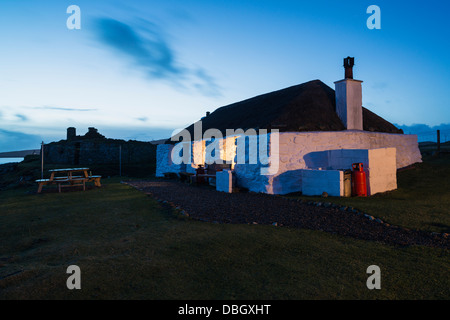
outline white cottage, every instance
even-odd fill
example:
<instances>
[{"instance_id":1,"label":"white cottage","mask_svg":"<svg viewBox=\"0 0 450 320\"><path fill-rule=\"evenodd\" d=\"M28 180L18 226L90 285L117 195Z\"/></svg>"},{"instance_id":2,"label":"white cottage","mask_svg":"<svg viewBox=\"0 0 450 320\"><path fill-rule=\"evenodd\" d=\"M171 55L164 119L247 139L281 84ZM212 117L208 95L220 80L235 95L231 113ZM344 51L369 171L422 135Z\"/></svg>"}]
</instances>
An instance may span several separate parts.
<instances>
[{"instance_id":1,"label":"white cottage","mask_svg":"<svg viewBox=\"0 0 450 320\"><path fill-rule=\"evenodd\" d=\"M302 192L308 195L319 195L325 192L333 196L344 196L344 170L351 169L353 162L363 163L367 178L368 195L397 189L396 170L422 161L416 135L407 135L390 123L362 106L362 81L353 79L353 58L344 59L345 79L335 82L335 91L317 79L312 81L255 97L217 109L158 147L156 176L162 176L167 172L187 172L194 173L197 167L206 163L228 163L233 171L237 185L255 192L274 194L285 194L295 192Z\"/></svg>"}]
</instances>

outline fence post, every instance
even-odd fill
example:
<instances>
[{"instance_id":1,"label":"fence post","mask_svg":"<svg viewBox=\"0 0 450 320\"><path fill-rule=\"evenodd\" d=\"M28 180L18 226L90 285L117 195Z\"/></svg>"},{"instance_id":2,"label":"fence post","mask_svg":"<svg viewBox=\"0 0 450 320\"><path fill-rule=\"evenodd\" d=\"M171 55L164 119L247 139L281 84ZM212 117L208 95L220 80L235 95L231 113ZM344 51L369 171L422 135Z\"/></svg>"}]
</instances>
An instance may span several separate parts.
<instances>
[{"instance_id":1,"label":"fence post","mask_svg":"<svg viewBox=\"0 0 450 320\"><path fill-rule=\"evenodd\" d=\"M120 144L119 149L119 175L121 178L122 174L122 147Z\"/></svg>"},{"instance_id":2,"label":"fence post","mask_svg":"<svg viewBox=\"0 0 450 320\"><path fill-rule=\"evenodd\" d=\"M440 151L440 130L437 130L437 152L439 155Z\"/></svg>"}]
</instances>

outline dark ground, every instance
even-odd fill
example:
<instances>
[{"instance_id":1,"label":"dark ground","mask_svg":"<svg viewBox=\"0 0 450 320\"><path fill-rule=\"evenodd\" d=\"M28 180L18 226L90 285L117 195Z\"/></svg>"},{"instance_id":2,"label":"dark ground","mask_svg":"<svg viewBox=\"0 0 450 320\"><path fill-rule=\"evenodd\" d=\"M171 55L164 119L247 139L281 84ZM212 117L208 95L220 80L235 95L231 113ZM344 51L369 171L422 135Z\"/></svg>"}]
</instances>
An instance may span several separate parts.
<instances>
[{"instance_id":1,"label":"dark ground","mask_svg":"<svg viewBox=\"0 0 450 320\"><path fill-rule=\"evenodd\" d=\"M250 192L246 193L240 192L231 194L219 192L207 186L197 186L175 181L148 180L127 182L130 185L148 194L161 201L165 201L169 204L188 214L191 218L211 222L241 224L258 224L273 225L323 231L364 240L376 241L391 245L401 246L420 245L450 249L450 240L447 236L393 226L379 221L373 220L354 210L343 210L339 207L333 206L326 207L309 204L305 201L278 196Z\"/></svg>"}]
</instances>

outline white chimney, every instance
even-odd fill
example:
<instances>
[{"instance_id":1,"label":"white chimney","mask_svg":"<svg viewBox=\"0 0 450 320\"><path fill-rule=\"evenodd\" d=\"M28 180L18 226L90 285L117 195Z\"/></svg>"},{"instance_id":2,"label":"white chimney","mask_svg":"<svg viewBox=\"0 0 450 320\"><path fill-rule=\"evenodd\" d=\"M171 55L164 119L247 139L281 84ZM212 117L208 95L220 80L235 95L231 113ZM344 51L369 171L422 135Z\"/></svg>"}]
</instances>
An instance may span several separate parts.
<instances>
[{"instance_id":1,"label":"white chimney","mask_svg":"<svg viewBox=\"0 0 450 320\"><path fill-rule=\"evenodd\" d=\"M363 81L353 79L353 72L354 58L348 57L344 59L345 75L345 80L335 81L336 111L347 130L363 130L362 103L362 88L361 84Z\"/></svg>"}]
</instances>

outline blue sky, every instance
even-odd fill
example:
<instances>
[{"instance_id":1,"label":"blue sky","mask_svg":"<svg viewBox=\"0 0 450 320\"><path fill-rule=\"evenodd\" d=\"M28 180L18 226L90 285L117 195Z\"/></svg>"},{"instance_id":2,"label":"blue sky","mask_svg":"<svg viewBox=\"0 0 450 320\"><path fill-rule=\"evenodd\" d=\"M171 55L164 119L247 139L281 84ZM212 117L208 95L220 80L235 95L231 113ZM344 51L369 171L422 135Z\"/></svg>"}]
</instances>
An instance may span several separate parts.
<instances>
[{"instance_id":1,"label":"blue sky","mask_svg":"<svg viewBox=\"0 0 450 320\"><path fill-rule=\"evenodd\" d=\"M450 124L450 110L447 97L450 75L450 28L447 22L450 5L443 1L317 1L175 0L135 1L113 0L52 0L48 1L2 0L0 4L0 151L34 148L41 141L49 142L65 138L66 127L75 126L78 134L84 134L91 125L108 137L149 141L168 137L173 130L186 126L218 107L258 95L316 79L334 88L334 82L343 78L342 59L347 56L355 56L355 78L363 81L363 105L393 123L408 128L420 123L427 128ZM81 30L69 30L65 24L70 15L65 12L71 4L81 8ZM365 23L370 16L366 11L371 4L381 8L381 30L369 30Z\"/></svg>"}]
</instances>

